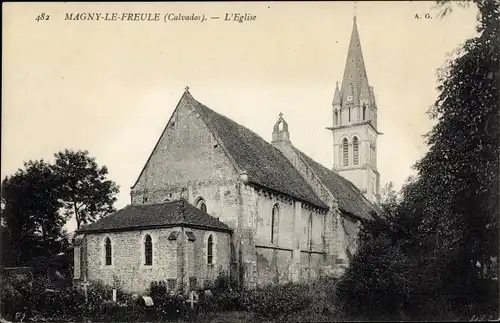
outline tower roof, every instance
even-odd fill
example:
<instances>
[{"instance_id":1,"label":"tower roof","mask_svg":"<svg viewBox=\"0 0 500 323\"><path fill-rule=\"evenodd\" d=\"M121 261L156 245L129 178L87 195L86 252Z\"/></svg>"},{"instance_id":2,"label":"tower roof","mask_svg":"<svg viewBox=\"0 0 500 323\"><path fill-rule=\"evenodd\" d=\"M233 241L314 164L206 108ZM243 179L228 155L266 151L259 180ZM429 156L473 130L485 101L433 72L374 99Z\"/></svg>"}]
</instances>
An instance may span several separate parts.
<instances>
[{"instance_id":1,"label":"tower roof","mask_svg":"<svg viewBox=\"0 0 500 323\"><path fill-rule=\"evenodd\" d=\"M352 95L353 104L359 105L361 100L367 99L371 101L370 88L365 67L358 30L356 21L356 17L353 18L353 26L345 68L341 86L340 97L344 103L346 100L346 96ZM352 90L352 94L346 92L350 92Z\"/></svg>"},{"instance_id":2,"label":"tower roof","mask_svg":"<svg viewBox=\"0 0 500 323\"><path fill-rule=\"evenodd\" d=\"M341 103L339 87L338 83L337 81L336 86L334 96L332 104L335 106L336 105L340 105Z\"/></svg>"}]
</instances>

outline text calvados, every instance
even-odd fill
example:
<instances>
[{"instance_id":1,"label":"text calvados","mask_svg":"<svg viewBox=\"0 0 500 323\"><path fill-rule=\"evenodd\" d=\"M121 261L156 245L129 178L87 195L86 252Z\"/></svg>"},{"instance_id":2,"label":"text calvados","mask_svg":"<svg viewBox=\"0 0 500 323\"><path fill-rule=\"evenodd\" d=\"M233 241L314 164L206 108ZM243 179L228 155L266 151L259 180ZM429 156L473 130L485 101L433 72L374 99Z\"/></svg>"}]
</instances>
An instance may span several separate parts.
<instances>
[{"instance_id":1,"label":"text calvados","mask_svg":"<svg viewBox=\"0 0 500 323\"><path fill-rule=\"evenodd\" d=\"M204 16L202 15L196 15L194 14L188 15L177 13L167 13L165 17L166 20L171 21L205 21Z\"/></svg>"}]
</instances>

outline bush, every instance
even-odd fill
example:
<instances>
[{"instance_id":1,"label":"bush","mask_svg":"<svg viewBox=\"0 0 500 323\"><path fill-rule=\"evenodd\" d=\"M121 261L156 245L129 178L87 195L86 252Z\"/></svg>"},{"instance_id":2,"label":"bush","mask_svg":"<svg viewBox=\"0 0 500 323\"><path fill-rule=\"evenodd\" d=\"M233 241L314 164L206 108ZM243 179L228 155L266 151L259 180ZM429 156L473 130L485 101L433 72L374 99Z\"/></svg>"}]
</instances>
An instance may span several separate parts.
<instances>
[{"instance_id":1,"label":"bush","mask_svg":"<svg viewBox=\"0 0 500 323\"><path fill-rule=\"evenodd\" d=\"M30 302L34 310L38 313L47 318L73 316L79 314L81 311L85 301L84 296L76 289L72 287L62 288L56 290L48 289L41 291L34 292L32 293Z\"/></svg>"},{"instance_id":2,"label":"bush","mask_svg":"<svg viewBox=\"0 0 500 323\"><path fill-rule=\"evenodd\" d=\"M1 308L1 316L5 318L10 321L14 320L16 313L26 313L30 312L30 307L29 299L26 298L27 293L21 292L10 288L7 290L2 287Z\"/></svg>"},{"instance_id":3,"label":"bush","mask_svg":"<svg viewBox=\"0 0 500 323\"><path fill-rule=\"evenodd\" d=\"M2 315L9 320L13 320L20 315L26 319L50 319L57 318L61 319L66 318L73 317L83 311L84 297L78 290L72 287L62 287L55 289L47 288L43 280L35 280L31 286L27 285L16 289L6 285L1 287L7 287L2 294Z\"/></svg>"},{"instance_id":4,"label":"bush","mask_svg":"<svg viewBox=\"0 0 500 323\"><path fill-rule=\"evenodd\" d=\"M247 309L243 301L244 297L244 293L239 291L233 290L227 290L225 291L219 292L214 296L216 307L218 311L234 311L245 310Z\"/></svg>"},{"instance_id":5,"label":"bush","mask_svg":"<svg viewBox=\"0 0 500 323\"><path fill-rule=\"evenodd\" d=\"M167 286L165 281L154 281L150 283L150 286L148 290L149 296L154 300L163 298L167 293Z\"/></svg>"},{"instance_id":6,"label":"bush","mask_svg":"<svg viewBox=\"0 0 500 323\"><path fill-rule=\"evenodd\" d=\"M258 316L262 318L266 318L275 319L284 315L288 315L305 310L312 302L312 297L311 288L309 285L300 283L290 283L283 285L271 285L251 291L246 295L241 296L248 296L248 300L240 299L240 303L247 307L247 309L253 312Z\"/></svg>"},{"instance_id":7,"label":"bush","mask_svg":"<svg viewBox=\"0 0 500 323\"><path fill-rule=\"evenodd\" d=\"M398 246L392 246L387 242L377 238L373 244L359 250L346 272L339 281L336 291L340 309L345 314L347 319L362 320L400 320L403 308L406 303L408 287L411 282L407 281L403 275L408 270L407 266L408 260Z\"/></svg>"},{"instance_id":8,"label":"bush","mask_svg":"<svg viewBox=\"0 0 500 323\"><path fill-rule=\"evenodd\" d=\"M232 288L237 286L232 286L232 285L230 277L227 272L223 271L221 271L215 280L213 284L214 294L225 292L234 289Z\"/></svg>"}]
</instances>

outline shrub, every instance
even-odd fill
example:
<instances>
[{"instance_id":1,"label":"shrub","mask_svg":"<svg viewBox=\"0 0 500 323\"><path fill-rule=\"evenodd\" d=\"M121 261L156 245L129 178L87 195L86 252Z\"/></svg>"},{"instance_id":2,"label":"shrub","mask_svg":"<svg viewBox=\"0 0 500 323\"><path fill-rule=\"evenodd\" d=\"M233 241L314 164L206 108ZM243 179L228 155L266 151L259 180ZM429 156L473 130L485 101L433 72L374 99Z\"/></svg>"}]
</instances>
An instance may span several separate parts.
<instances>
[{"instance_id":1,"label":"shrub","mask_svg":"<svg viewBox=\"0 0 500 323\"><path fill-rule=\"evenodd\" d=\"M235 290L225 290L227 291L218 292L214 297L215 303L218 311L232 311L245 310L247 306L243 306L242 301L243 297L243 293Z\"/></svg>"},{"instance_id":2,"label":"shrub","mask_svg":"<svg viewBox=\"0 0 500 323\"><path fill-rule=\"evenodd\" d=\"M248 310L254 312L258 317L274 319L284 315L289 315L306 309L312 302L312 296L310 286L306 284L296 283L290 283L283 285L271 285L248 292L248 294L242 295L243 299L247 295L248 301L240 298L240 303L245 304Z\"/></svg>"},{"instance_id":3,"label":"shrub","mask_svg":"<svg viewBox=\"0 0 500 323\"><path fill-rule=\"evenodd\" d=\"M150 297L154 300L163 298L166 295L167 291L167 286L165 281L154 281L150 283L150 286L148 290L149 294Z\"/></svg>"},{"instance_id":4,"label":"shrub","mask_svg":"<svg viewBox=\"0 0 500 323\"><path fill-rule=\"evenodd\" d=\"M14 320L16 313L25 313L29 312L31 305L30 307L29 299L26 298L27 293L23 293L14 289L10 288L6 290L2 285L1 310L1 315L5 318L10 321Z\"/></svg>"},{"instance_id":5,"label":"shrub","mask_svg":"<svg viewBox=\"0 0 500 323\"><path fill-rule=\"evenodd\" d=\"M242 294L237 288L234 283L231 279L230 275L225 271L221 271L213 283L205 282L205 289L210 289L213 293L213 299L204 299L202 303L203 306L210 309L215 305L218 311L229 311L242 310L241 301ZM200 295L203 295L203 291L201 291ZM212 304L213 301L216 304Z\"/></svg>"},{"instance_id":6,"label":"shrub","mask_svg":"<svg viewBox=\"0 0 500 323\"><path fill-rule=\"evenodd\" d=\"M54 290L50 289L41 290L34 291L30 296L30 302L32 309L43 316L48 318L66 316L72 316L79 313L81 310L85 301L84 296L76 289L72 287L67 287Z\"/></svg>"},{"instance_id":7,"label":"shrub","mask_svg":"<svg viewBox=\"0 0 500 323\"><path fill-rule=\"evenodd\" d=\"M234 286L232 286L230 277L228 273L224 271L221 271L215 280L213 284L214 293L220 293L233 289Z\"/></svg>"},{"instance_id":8,"label":"shrub","mask_svg":"<svg viewBox=\"0 0 500 323\"><path fill-rule=\"evenodd\" d=\"M61 287L54 289L46 288L46 283L42 280L35 280L32 286L23 286L16 289L9 287L3 290L2 297L2 315L10 320L14 320L17 314L26 319L57 319L61 320L77 315L82 312L84 303L84 296L76 289L72 287Z\"/></svg>"}]
</instances>

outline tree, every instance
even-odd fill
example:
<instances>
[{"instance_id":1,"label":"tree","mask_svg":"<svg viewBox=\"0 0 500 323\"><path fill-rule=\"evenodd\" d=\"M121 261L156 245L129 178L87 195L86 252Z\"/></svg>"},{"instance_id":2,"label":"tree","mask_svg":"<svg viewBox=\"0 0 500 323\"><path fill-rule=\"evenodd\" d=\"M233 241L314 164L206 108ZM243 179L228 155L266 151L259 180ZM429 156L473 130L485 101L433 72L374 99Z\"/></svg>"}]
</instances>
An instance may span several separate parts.
<instances>
[{"instance_id":1,"label":"tree","mask_svg":"<svg viewBox=\"0 0 500 323\"><path fill-rule=\"evenodd\" d=\"M108 170L106 166L99 167L93 157L90 157L88 151L74 151L66 149L66 150L55 154L55 163L52 168L57 176L61 186L63 207L65 215L75 217L78 231L82 224L88 224L115 211L114 204L119 187L112 181L105 178L108 174Z\"/></svg>"},{"instance_id":2,"label":"tree","mask_svg":"<svg viewBox=\"0 0 500 323\"><path fill-rule=\"evenodd\" d=\"M485 264L491 262L492 257L498 257L498 221L500 214L498 206L499 188L499 119L500 115L498 106L500 49L499 41L500 5L499 0L487 1L474 1L479 10L478 36L465 42L455 58L446 63L440 74L438 81L439 95L435 105L429 112L430 117L439 121L427 135L427 142L430 147L429 151L415 166L420 176L422 189L426 192L426 219L421 225L421 231L434 232L429 243L439 243L440 248L434 248L433 253L436 258L441 258L452 253L457 255L452 264L454 276L449 274L447 278L465 282L454 286L459 294L469 294L477 283L478 273L478 264Z\"/></svg>"},{"instance_id":3,"label":"tree","mask_svg":"<svg viewBox=\"0 0 500 323\"><path fill-rule=\"evenodd\" d=\"M1 213L2 235L2 263L7 266L28 265L32 264L37 265L36 259L41 257L47 259L64 251L67 244L67 239L63 227L66 222L66 218L57 212L62 205L58 199L60 192L57 180L49 164L42 160L37 161L30 161L24 164L24 169L19 169L14 175L6 177L2 182L2 208Z\"/></svg>"},{"instance_id":4,"label":"tree","mask_svg":"<svg viewBox=\"0 0 500 323\"><path fill-rule=\"evenodd\" d=\"M386 212L393 213L395 208L399 202L399 198L398 194L394 188L394 186L392 182L387 182L381 190L379 195L378 204L380 205L381 209L385 211Z\"/></svg>"},{"instance_id":5,"label":"tree","mask_svg":"<svg viewBox=\"0 0 500 323\"><path fill-rule=\"evenodd\" d=\"M429 152L414 165L419 175L409 179L400 192L401 200L393 207L384 209L388 214L384 217L375 217L363 227L360 250L339 285L337 293L345 310L351 313L360 313L373 318L453 318L469 319L475 314L498 316L498 281L484 274L485 264L495 264L494 274L498 275L498 220L500 216L498 205L499 197L499 120L500 116L498 104L500 50L499 46L500 4L498 0L475 0L479 13L478 36L465 42L455 57L446 63L438 78L439 95L434 106L429 112L430 117L439 121L426 136ZM449 1L438 1L447 9L451 8Z\"/></svg>"}]
</instances>

